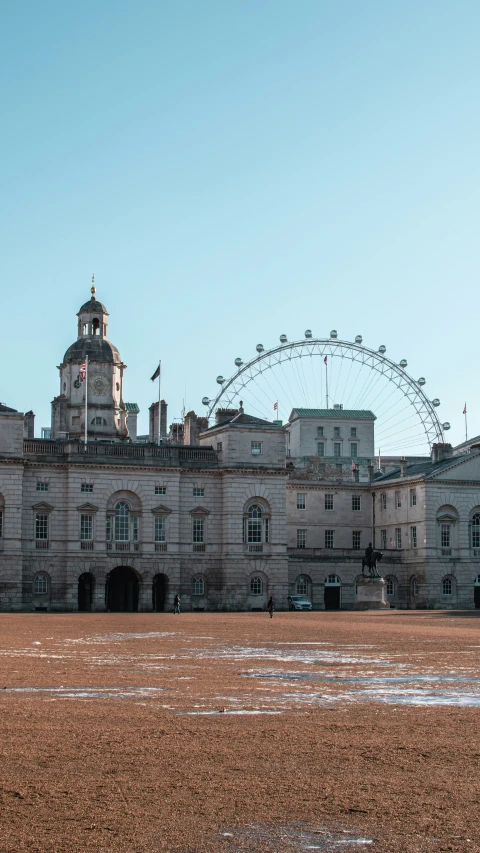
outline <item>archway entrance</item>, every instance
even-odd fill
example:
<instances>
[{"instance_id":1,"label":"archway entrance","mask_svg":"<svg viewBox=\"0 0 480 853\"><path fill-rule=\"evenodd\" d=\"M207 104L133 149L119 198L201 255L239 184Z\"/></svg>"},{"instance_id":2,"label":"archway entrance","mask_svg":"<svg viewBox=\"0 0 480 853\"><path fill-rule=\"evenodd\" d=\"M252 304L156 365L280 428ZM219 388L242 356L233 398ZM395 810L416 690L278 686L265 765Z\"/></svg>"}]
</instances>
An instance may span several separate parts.
<instances>
[{"instance_id":1,"label":"archway entrance","mask_svg":"<svg viewBox=\"0 0 480 853\"><path fill-rule=\"evenodd\" d=\"M340 610L341 602L341 583L339 577L335 575L330 575L325 579L324 594L324 604L325 610Z\"/></svg>"},{"instance_id":2,"label":"archway entrance","mask_svg":"<svg viewBox=\"0 0 480 853\"><path fill-rule=\"evenodd\" d=\"M106 606L108 611L117 612L138 612L138 580L134 571L130 567L120 566L111 571L107 577L106 584Z\"/></svg>"},{"instance_id":3,"label":"archway entrance","mask_svg":"<svg viewBox=\"0 0 480 853\"><path fill-rule=\"evenodd\" d=\"M475 609L480 609L480 575L478 576L477 576L475 580L474 591L474 605Z\"/></svg>"},{"instance_id":4,"label":"archway entrance","mask_svg":"<svg viewBox=\"0 0 480 853\"><path fill-rule=\"evenodd\" d=\"M92 606L94 586L94 578L92 574L87 572L80 575L78 581L78 611L83 612L89 612L92 610Z\"/></svg>"},{"instance_id":5,"label":"archway entrance","mask_svg":"<svg viewBox=\"0 0 480 853\"><path fill-rule=\"evenodd\" d=\"M164 612L168 585L168 577L163 574L158 574L153 577L152 592L152 596L153 612Z\"/></svg>"}]
</instances>

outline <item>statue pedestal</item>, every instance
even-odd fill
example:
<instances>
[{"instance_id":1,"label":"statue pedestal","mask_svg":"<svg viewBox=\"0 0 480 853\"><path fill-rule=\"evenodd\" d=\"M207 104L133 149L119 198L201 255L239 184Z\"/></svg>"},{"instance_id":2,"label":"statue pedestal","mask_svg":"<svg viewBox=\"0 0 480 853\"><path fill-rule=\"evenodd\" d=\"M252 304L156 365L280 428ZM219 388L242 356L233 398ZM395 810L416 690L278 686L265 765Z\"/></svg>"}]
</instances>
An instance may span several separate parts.
<instances>
[{"instance_id":1,"label":"statue pedestal","mask_svg":"<svg viewBox=\"0 0 480 853\"><path fill-rule=\"evenodd\" d=\"M390 605L386 600L386 581L382 578L362 577L357 582L357 595L353 610L377 610L390 609Z\"/></svg>"}]
</instances>

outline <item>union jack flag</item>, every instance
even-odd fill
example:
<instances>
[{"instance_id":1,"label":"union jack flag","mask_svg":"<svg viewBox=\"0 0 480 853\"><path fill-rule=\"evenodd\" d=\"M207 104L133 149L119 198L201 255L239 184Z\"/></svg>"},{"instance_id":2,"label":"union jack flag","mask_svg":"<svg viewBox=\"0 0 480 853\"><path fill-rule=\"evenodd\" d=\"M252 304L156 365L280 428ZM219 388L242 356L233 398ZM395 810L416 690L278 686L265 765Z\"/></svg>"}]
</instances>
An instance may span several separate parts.
<instances>
[{"instance_id":1,"label":"union jack flag","mask_svg":"<svg viewBox=\"0 0 480 853\"><path fill-rule=\"evenodd\" d=\"M81 381L83 381L85 379L86 371L86 363L84 363L80 366L79 379Z\"/></svg>"},{"instance_id":2,"label":"union jack flag","mask_svg":"<svg viewBox=\"0 0 480 853\"><path fill-rule=\"evenodd\" d=\"M274 410L278 410L278 402L275 402L273 409L274 407Z\"/></svg>"}]
</instances>

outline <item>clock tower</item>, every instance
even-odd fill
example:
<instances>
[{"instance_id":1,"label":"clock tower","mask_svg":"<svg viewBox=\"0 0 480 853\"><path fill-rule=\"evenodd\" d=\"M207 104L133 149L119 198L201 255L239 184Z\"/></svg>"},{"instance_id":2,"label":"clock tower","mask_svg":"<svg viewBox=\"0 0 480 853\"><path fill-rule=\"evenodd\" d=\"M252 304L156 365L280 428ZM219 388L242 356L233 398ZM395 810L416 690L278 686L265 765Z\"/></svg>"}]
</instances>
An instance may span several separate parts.
<instances>
[{"instance_id":1,"label":"clock tower","mask_svg":"<svg viewBox=\"0 0 480 853\"><path fill-rule=\"evenodd\" d=\"M60 393L52 402L51 438L83 439L85 434L85 402L87 402L87 430L88 440L124 440L128 438L127 413L122 394L123 376L126 365L122 362L118 349L107 339L108 313L104 305L96 300L96 290L92 278L91 299L82 306L77 315L78 319L77 340L68 348L60 365ZM88 371L86 379L81 369L88 355Z\"/></svg>"}]
</instances>

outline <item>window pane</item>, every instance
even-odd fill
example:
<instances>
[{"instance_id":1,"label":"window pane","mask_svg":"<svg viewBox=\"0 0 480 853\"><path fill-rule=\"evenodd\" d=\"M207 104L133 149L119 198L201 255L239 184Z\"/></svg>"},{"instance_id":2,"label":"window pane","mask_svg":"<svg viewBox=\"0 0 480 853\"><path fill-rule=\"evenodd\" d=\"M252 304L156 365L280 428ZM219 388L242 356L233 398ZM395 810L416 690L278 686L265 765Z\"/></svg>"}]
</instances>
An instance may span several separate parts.
<instances>
[{"instance_id":1,"label":"window pane","mask_svg":"<svg viewBox=\"0 0 480 853\"><path fill-rule=\"evenodd\" d=\"M84 541L91 541L93 538L93 515L81 515L80 535L80 539Z\"/></svg>"},{"instance_id":2,"label":"window pane","mask_svg":"<svg viewBox=\"0 0 480 853\"><path fill-rule=\"evenodd\" d=\"M382 529L380 532L381 536L381 549L384 550L387 548L387 533L386 529Z\"/></svg>"},{"instance_id":3,"label":"window pane","mask_svg":"<svg viewBox=\"0 0 480 853\"><path fill-rule=\"evenodd\" d=\"M352 498L352 510L355 511L360 511L361 509L361 499L360 495L353 495Z\"/></svg>"},{"instance_id":4,"label":"window pane","mask_svg":"<svg viewBox=\"0 0 480 853\"><path fill-rule=\"evenodd\" d=\"M204 519L193 519L193 543L200 543L200 544L204 542Z\"/></svg>"},{"instance_id":5,"label":"window pane","mask_svg":"<svg viewBox=\"0 0 480 853\"><path fill-rule=\"evenodd\" d=\"M38 595L39 594L47 594L48 590L48 579L46 575L41 575L36 576L34 580L34 593Z\"/></svg>"},{"instance_id":6,"label":"window pane","mask_svg":"<svg viewBox=\"0 0 480 853\"><path fill-rule=\"evenodd\" d=\"M361 546L361 531L353 531L352 534L352 545L353 549L358 550L360 550Z\"/></svg>"},{"instance_id":7,"label":"window pane","mask_svg":"<svg viewBox=\"0 0 480 853\"><path fill-rule=\"evenodd\" d=\"M358 444L353 442L351 444L351 458L357 458L357 456Z\"/></svg>"},{"instance_id":8,"label":"window pane","mask_svg":"<svg viewBox=\"0 0 480 853\"><path fill-rule=\"evenodd\" d=\"M417 530L416 526L412 526L410 529L411 533L411 547L413 548L417 548Z\"/></svg>"},{"instance_id":9,"label":"window pane","mask_svg":"<svg viewBox=\"0 0 480 853\"><path fill-rule=\"evenodd\" d=\"M330 549L334 548L334 531L332 530L325 530L325 548Z\"/></svg>"},{"instance_id":10,"label":"window pane","mask_svg":"<svg viewBox=\"0 0 480 853\"><path fill-rule=\"evenodd\" d=\"M339 443L334 443L334 457L338 457L337 458L341 456L341 444Z\"/></svg>"},{"instance_id":11,"label":"window pane","mask_svg":"<svg viewBox=\"0 0 480 853\"><path fill-rule=\"evenodd\" d=\"M161 517L155 517L155 542L166 542L166 522L165 518Z\"/></svg>"},{"instance_id":12,"label":"window pane","mask_svg":"<svg viewBox=\"0 0 480 853\"><path fill-rule=\"evenodd\" d=\"M260 577L255 577L251 579L250 586L250 590L251 594L256 595L262 595L262 581Z\"/></svg>"},{"instance_id":13,"label":"window pane","mask_svg":"<svg viewBox=\"0 0 480 853\"><path fill-rule=\"evenodd\" d=\"M395 529L396 539L396 548L401 550L402 546L402 533L401 528L397 528Z\"/></svg>"},{"instance_id":14,"label":"window pane","mask_svg":"<svg viewBox=\"0 0 480 853\"><path fill-rule=\"evenodd\" d=\"M118 503L115 509L115 541L121 542L130 540L130 533L129 529L130 521L130 512L128 504L122 501Z\"/></svg>"},{"instance_id":15,"label":"window pane","mask_svg":"<svg viewBox=\"0 0 480 853\"><path fill-rule=\"evenodd\" d=\"M325 446L324 442L318 442L317 444L317 448L318 456L323 457L324 457L325 453Z\"/></svg>"},{"instance_id":16,"label":"window pane","mask_svg":"<svg viewBox=\"0 0 480 853\"><path fill-rule=\"evenodd\" d=\"M3 534L3 513L1 509L0 511L0 538L2 538Z\"/></svg>"},{"instance_id":17,"label":"window pane","mask_svg":"<svg viewBox=\"0 0 480 853\"><path fill-rule=\"evenodd\" d=\"M308 591L308 583L306 578L300 575L296 582L296 595L307 595Z\"/></svg>"},{"instance_id":18,"label":"window pane","mask_svg":"<svg viewBox=\"0 0 480 853\"><path fill-rule=\"evenodd\" d=\"M45 514L37 514L35 522L35 538L38 540L48 540L48 516Z\"/></svg>"},{"instance_id":19,"label":"window pane","mask_svg":"<svg viewBox=\"0 0 480 853\"><path fill-rule=\"evenodd\" d=\"M306 529L297 529L297 548L301 548L302 549L306 547Z\"/></svg>"},{"instance_id":20,"label":"window pane","mask_svg":"<svg viewBox=\"0 0 480 853\"><path fill-rule=\"evenodd\" d=\"M480 513L476 513L472 519L472 528L471 526L472 534L472 548L480 548Z\"/></svg>"},{"instance_id":21,"label":"window pane","mask_svg":"<svg viewBox=\"0 0 480 853\"><path fill-rule=\"evenodd\" d=\"M192 582L192 595L204 595L204 579L201 577L195 577Z\"/></svg>"},{"instance_id":22,"label":"window pane","mask_svg":"<svg viewBox=\"0 0 480 853\"><path fill-rule=\"evenodd\" d=\"M305 510L306 506L306 494L304 493L297 493L297 510Z\"/></svg>"},{"instance_id":23,"label":"window pane","mask_svg":"<svg viewBox=\"0 0 480 853\"><path fill-rule=\"evenodd\" d=\"M441 548L450 548L451 537L450 532L450 524L441 524Z\"/></svg>"},{"instance_id":24,"label":"window pane","mask_svg":"<svg viewBox=\"0 0 480 853\"><path fill-rule=\"evenodd\" d=\"M334 496L330 494L326 494L325 497L325 510L333 510L334 508Z\"/></svg>"}]
</instances>

